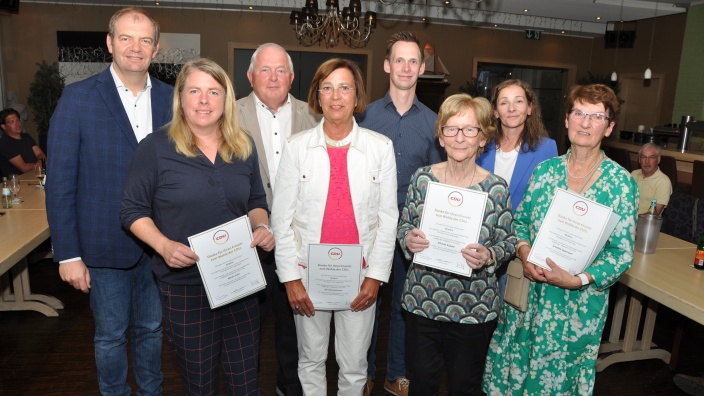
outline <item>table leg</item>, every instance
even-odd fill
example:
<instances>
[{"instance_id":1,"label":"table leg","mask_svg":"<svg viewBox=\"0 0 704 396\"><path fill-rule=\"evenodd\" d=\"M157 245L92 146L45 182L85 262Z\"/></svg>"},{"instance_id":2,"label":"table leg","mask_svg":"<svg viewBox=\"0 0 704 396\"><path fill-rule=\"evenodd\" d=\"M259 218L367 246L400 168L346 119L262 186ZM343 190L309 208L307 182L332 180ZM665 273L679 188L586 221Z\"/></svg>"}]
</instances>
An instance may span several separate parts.
<instances>
[{"instance_id":1,"label":"table leg","mask_svg":"<svg viewBox=\"0 0 704 396\"><path fill-rule=\"evenodd\" d=\"M614 286L617 288L617 295L615 303L614 308L609 339L608 339L610 343L617 343L620 339L620 337L627 298L628 288L622 285L618 284Z\"/></svg>"},{"instance_id":2,"label":"table leg","mask_svg":"<svg viewBox=\"0 0 704 396\"><path fill-rule=\"evenodd\" d=\"M12 279L13 293L9 293L9 285L4 285L8 282L3 282L3 289L2 298L0 301L0 311L34 310L48 316L58 316L56 309L63 308L63 304L57 298L41 295L33 295L29 286L28 266L26 258L25 258L12 268Z\"/></svg>"},{"instance_id":3,"label":"table leg","mask_svg":"<svg viewBox=\"0 0 704 396\"><path fill-rule=\"evenodd\" d=\"M637 337L643 302L645 297L641 294L632 289L629 301L629 305L624 336L622 342L611 342L603 344L600 348L600 353L610 352L614 353L598 358L596 369L598 373L612 364L620 362L650 359L660 359L667 363L670 361L670 353L652 344L652 336L657 313L658 303L649 299L643 330L642 339L638 342Z\"/></svg>"}]
</instances>

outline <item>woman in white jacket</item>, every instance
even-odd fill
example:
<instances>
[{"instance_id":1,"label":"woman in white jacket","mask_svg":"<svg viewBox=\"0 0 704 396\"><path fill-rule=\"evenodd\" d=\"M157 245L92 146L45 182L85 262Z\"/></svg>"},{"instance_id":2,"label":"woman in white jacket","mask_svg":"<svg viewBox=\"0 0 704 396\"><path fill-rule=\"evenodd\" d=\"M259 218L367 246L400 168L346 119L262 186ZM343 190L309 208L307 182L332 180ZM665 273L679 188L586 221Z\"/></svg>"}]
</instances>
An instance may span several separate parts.
<instances>
[{"instance_id":1,"label":"woman in white jacket","mask_svg":"<svg viewBox=\"0 0 704 396\"><path fill-rule=\"evenodd\" d=\"M292 309L298 314L295 318L299 353L298 373L305 395L327 395L325 370L331 318L335 319L335 342L337 362L340 368L338 386L338 395L360 395L366 380L366 354L371 339L377 293L381 283L387 281L390 275L398 212L396 204L396 169L392 142L381 134L359 127L353 117L353 112L363 112L366 106L365 92L361 72L355 63L344 59L331 59L320 66L313 79L308 99L309 107L324 117L315 128L293 135L288 139L278 168L272 208L272 225L277 242L276 257L278 278L285 286ZM306 274L309 244L360 244L363 249L360 292L346 310L317 310L308 295Z\"/></svg>"}]
</instances>

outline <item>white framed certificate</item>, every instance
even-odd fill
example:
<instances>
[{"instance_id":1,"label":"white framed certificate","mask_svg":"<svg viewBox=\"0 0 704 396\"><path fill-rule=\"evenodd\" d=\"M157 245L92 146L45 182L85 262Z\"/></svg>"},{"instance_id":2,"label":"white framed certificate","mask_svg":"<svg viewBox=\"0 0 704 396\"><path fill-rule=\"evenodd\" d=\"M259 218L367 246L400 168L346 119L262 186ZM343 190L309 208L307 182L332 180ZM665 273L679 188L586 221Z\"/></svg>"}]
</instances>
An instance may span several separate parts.
<instances>
[{"instance_id":1,"label":"white framed certificate","mask_svg":"<svg viewBox=\"0 0 704 396\"><path fill-rule=\"evenodd\" d=\"M363 257L363 250L362 245L336 244L309 244L306 291L316 309L331 310L349 310L352 302L360 292Z\"/></svg>"},{"instance_id":2,"label":"white framed certificate","mask_svg":"<svg viewBox=\"0 0 704 396\"><path fill-rule=\"evenodd\" d=\"M485 192L451 186L435 182L429 182L425 199L423 212L419 228L423 231L429 241L429 247L415 254L412 262L429 267L466 276L471 276L472 270L467 264L461 253L462 249L468 244L478 242L484 215L488 194Z\"/></svg>"},{"instance_id":3,"label":"white framed certificate","mask_svg":"<svg viewBox=\"0 0 704 396\"><path fill-rule=\"evenodd\" d=\"M211 309L222 306L257 292L265 288L266 282L257 252L256 247L250 247L253 237L248 216L244 215L234 220L192 236L188 238L191 247L199 257L197 264L207 295Z\"/></svg>"},{"instance_id":4,"label":"white framed certificate","mask_svg":"<svg viewBox=\"0 0 704 396\"><path fill-rule=\"evenodd\" d=\"M612 208L595 202L575 193L562 189L558 189L550 205L527 258L529 262L549 270L546 259L550 258L559 266L573 275L583 272L594 260L603 248L620 220L620 216L613 212Z\"/></svg>"}]
</instances>

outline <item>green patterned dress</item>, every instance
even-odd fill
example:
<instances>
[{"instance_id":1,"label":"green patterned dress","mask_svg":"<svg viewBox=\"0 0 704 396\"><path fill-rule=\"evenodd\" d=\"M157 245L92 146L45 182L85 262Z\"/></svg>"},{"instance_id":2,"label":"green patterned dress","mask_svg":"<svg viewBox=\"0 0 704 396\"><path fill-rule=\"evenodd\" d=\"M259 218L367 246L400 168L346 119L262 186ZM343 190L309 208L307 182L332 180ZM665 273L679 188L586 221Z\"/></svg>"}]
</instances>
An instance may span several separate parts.
<instances>
[{"instance_id":1,"label":"green patterned dress","mask_svg":"<svg viewBox=\"0 0 704 396\"><path fill-rule=\"evenodd\" d=\"M569 290L539 282L533 282L530 287L528 309L523 313L506 304L502 309L498 325L491 342L485 368L483 390L489 395L589 395L593 393L596 361L607 312L609 289L630 266L633 260L634 240L638 203L638 187L627 171L607 157L600 167L601 174L597 180L583 195L587 198L611 207L621 218L605 247L586 271L594 278L594 282L583 290ZM524 198L517 210L514 225L518 239L533 241L539 229L557 188L567 189L566 155L542 162L534 171Z\"/></svg>"},{"instance_id":2,"label":"green patterned dress","mask_svg":"<svg viewBox=\"0 0 704 396\"><path fill-rule=\"evenodd\" d=\"M402 296L402 305L410 313L434 320L467 324L482 323L497 319L501 303L498 297L498 286L495 274L495 264L472 272L471 278L426 267L421 265L411 264L406 279ZM499 264L515 253L515 236L513 232L513 218L508 187L503 179L490 172L486 179L468 188L489 193L480 234L479 242L491 250ZM428 166L418 169L411 179L406 200L399 223L397 237L408 260L413 256L407 249L405 243L406 235L414 228L419 228L429 181L439 182Z\"/></svg>"}]
</instances>

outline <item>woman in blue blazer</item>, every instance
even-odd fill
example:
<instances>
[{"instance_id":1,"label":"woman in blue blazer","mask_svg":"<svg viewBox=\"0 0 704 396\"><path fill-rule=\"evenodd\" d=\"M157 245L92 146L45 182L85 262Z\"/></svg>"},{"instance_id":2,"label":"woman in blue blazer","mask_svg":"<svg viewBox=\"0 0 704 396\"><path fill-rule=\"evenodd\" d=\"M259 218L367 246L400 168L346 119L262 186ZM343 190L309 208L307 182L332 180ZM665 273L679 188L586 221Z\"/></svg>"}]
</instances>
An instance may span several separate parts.
<instances>
[{"instance_id":1,"label":"woman in blue blazer","mask_svg":"<svg viewBox=\"0 0 704 396\"><path fill-rule=\"evenodd\" d=\"M515 212L524 195L528 182L534 168L541 162L558 155L555 141L548 137L548 133L543 125L540 106L536 94L526 82L515 79L510 79L499 84L494 88L491 100L498 123L496 135L492 141L488 143L484 151L478 159L477 164L505 179L509 185L513 211ZM506 264L497 271L499 278L499 291L502 298L505 290L506 280Z\"/></svg>"}]
</instances>

